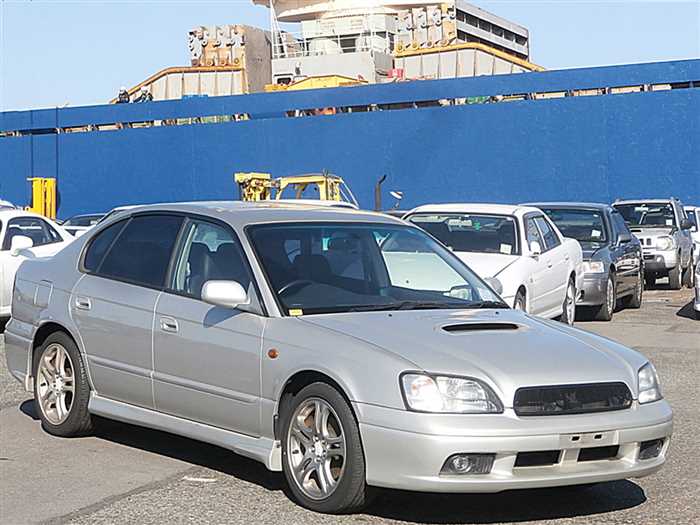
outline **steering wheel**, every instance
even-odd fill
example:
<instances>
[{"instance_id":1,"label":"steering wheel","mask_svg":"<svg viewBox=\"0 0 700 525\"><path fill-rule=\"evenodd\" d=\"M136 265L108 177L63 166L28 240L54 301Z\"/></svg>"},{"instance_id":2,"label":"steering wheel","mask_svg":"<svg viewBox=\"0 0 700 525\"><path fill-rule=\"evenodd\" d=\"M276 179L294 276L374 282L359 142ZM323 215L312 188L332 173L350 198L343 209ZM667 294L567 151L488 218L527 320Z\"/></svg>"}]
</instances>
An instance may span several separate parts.
<instances>
[{"instance_id":1,"label":"steering wheel","mask_svg":"<svg viewBox=\"0 0 700 525\"><path fill-rule=\"evenodd\" d=\"M293 288L301 287L305 287L309 285L314 284L314 282L310 280L298 279L285 284L276 292L281 295Z\"/></svg>"}]
</instances>

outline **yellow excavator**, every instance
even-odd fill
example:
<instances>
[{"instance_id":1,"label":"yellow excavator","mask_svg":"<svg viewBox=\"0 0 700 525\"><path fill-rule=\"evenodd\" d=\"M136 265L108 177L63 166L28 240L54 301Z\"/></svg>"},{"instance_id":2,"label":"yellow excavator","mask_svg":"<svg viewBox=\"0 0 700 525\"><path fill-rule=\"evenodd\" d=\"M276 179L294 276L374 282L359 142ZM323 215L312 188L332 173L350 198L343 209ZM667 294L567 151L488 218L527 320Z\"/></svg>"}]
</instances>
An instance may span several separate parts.
<instances>
[{"instance_id":1,"label":"yellow excavator","mask_svg":"<svg viewBox=\"0 0 700 525\"><path fill-rule=\"evenodd\" d=\"M322 201L329 203L345 204L355 208L359 207L354 196L349 188L341 177L323 171L319 173L313 173L273 178L270 173L250 172L240 172L235 174L234 179L239 187L241 200L250 202L265 201L280 201L299 200ZM312 192L310 197L307 191Z\"/></svg>"}]
</instances>

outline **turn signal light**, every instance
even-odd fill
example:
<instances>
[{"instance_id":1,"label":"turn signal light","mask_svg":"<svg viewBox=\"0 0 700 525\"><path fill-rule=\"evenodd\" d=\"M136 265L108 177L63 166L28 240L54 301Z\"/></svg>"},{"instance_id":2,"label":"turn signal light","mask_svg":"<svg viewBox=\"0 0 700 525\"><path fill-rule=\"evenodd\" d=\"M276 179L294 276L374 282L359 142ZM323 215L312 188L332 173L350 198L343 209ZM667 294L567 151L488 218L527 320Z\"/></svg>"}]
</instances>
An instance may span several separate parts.
<instances>
[{"instance_id":1,"label":"turn signal light","mask_svg":"<svg viewBox=\"0 0 700 525\"><path fill-rule=\"evenodd\" d=\"M487 474L491 471L496 454L484 454L475 453L473 454L465 453L451 455L445 462L441 470L441 474L454 475L472 475Z\"/></svg>"}]
</instances>

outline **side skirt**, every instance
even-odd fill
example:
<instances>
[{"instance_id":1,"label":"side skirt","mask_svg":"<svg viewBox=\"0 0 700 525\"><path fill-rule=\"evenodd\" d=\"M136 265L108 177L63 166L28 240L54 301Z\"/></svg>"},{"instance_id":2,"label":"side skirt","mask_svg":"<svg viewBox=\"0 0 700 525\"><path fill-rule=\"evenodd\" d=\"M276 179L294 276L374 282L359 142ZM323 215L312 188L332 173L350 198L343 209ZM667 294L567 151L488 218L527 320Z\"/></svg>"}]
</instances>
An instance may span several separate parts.
<instances>
[{"instance_id":1,"label":"side skirt","mask_svg":"<svg viewBox=\"0 0 700 525\"><path fill-rule=\"evenodd\" d=\"M107 418L175 434L198 440L225 448L243 456L262 462L270 471L281 471L281 448L278 442L268 438L262 437L257 438L161 413L148 409L105 398L95 394L91 393L88 409L90 413Z\"/></svg>"}]
</instances>

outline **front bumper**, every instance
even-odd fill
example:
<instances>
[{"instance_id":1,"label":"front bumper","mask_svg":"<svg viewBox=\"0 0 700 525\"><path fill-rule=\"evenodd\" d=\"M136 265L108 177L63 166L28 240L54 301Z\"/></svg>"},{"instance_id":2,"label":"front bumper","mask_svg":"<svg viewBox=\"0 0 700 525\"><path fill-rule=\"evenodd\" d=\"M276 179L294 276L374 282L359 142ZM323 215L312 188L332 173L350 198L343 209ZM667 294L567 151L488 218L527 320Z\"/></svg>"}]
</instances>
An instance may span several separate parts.
<instances>
[{"instance_id":1,"label":"front bumper","mask_svg":"<svg viewBox=\"0 0 700 525\"><path fill-rule=\"evenodd\" d=\"M390 488L430 492L499 492L505 490L582 484L646 476L660 469L666 460L673 426L671 407L664 400L641 406L635 402L632 408L622 411L592 414L519 418L510 409L501 415L451 415L421 414L356 403L366 459L368 484ZM465 475L441 475L440 471L447 458L456 453L495 453L493 468L489 474ZM518 452L560 450L558 463L547 466L515 467ZM615 458L595 461L578 461L579 451L585 448L616 445L620 447ZM638 460L640 442L656 439L665 440L659 457L646 460Z\"/></svg>"},{"instance_id":2,"label":"front bumper","mask_svg":"<svg viewBox=\"0 0 700 525\"><path fill-rule=\"evenodd\" d=\"M674 250L664 252L648 251L645 250L643 254L645 274L654 273L666 273L671 269L677 266L679 262L677 252Z\"/></svg>"},{"instance_id":3,"label":"front bumper","mask_svg":"<svg viewBox=\"0 0 700 525\"><path fill-rule=\"evenodd\" d=\"M584 274L583 284L579 298L577 301L577 305L584 306L596 306L604 304L606 299L606 293L608 274L606 273L600 273L598 274Z\"/></svg>"}]
</instances>

